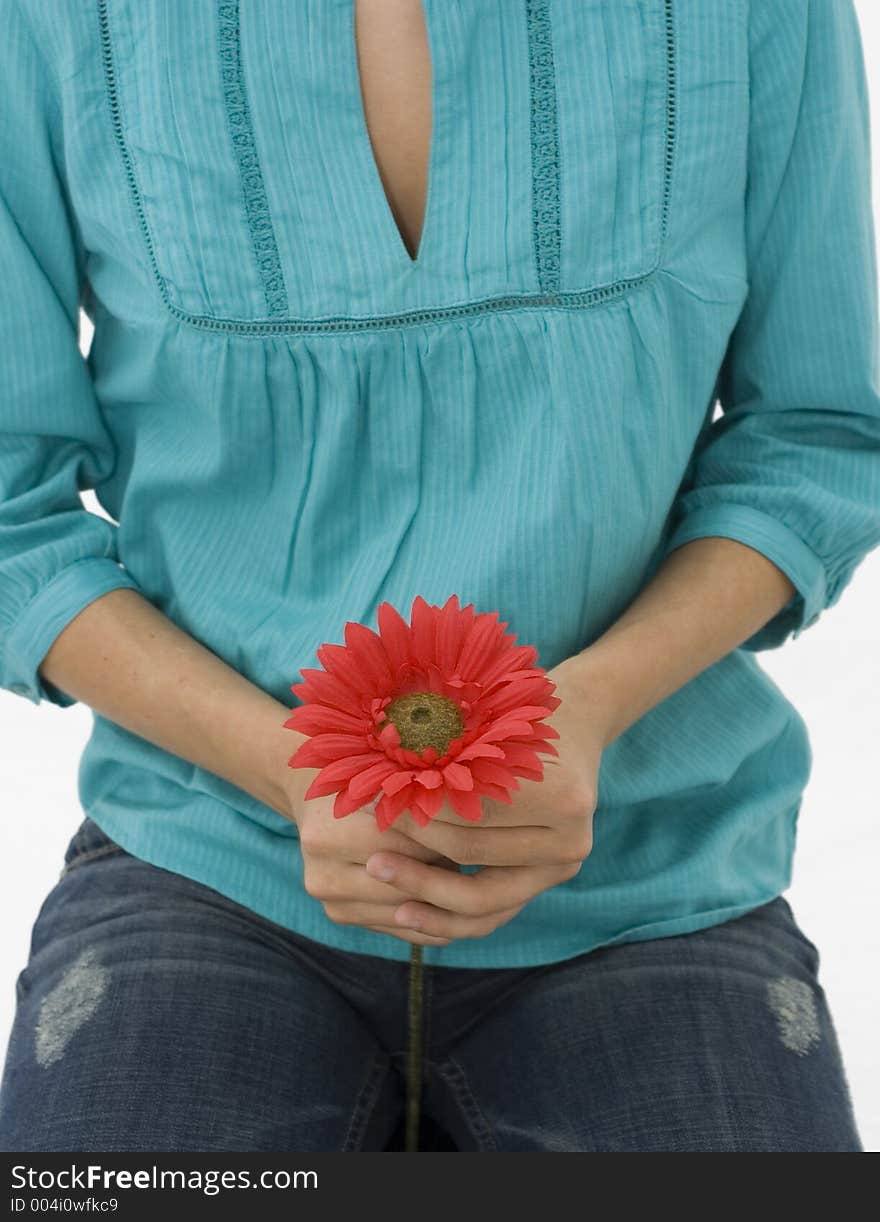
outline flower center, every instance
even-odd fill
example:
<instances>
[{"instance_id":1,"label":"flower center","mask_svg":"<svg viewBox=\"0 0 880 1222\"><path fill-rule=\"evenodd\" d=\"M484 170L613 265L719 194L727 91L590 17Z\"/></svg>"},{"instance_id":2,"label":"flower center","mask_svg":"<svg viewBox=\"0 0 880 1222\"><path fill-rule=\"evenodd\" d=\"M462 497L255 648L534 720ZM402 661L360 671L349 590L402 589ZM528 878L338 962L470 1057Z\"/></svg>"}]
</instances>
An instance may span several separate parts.
<instances>
[{"instance_id":1,"label":"flower center","mask_svg":"<svg viewBox=\"0 0 880 1222\"><path fill-rule=\"evenodd\" d=\"M427 747L433 747L440 756L444 755L450 742L462 734L464 725L460 708L454 701L433 692L416 692L403 695L390 702L385 711L387 718L395 724L400 737L400 744L402 748L420 753Z\"/></svg>"}]
</instances>

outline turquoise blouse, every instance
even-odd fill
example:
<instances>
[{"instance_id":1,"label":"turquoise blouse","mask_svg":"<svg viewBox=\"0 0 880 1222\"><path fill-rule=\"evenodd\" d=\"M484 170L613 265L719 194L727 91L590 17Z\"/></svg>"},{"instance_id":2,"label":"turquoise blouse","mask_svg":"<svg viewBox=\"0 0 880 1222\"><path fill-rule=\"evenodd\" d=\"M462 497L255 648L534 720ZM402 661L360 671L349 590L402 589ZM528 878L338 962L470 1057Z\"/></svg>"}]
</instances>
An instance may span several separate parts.
<instances>
[{"instance_id":1,"label":"turquoise blouse","mask_svg":"<svg viewBox=\"0 0 880 1222\"><path fill-rule=\"evenodd\" d=\"M586 647L619 616L670 550L700 536L732 537L764 554L790 577L798 593L762 629L642 717L603 754L593 852L576 878L546 890L491 935L426 950L427 963L495 968L560 960L605 944L684 933L737 916L786 890L811 753L806 724L755 656L797 637L835 603L863 557L880 542L880 378L867 86L853 0L425 0L433 68L433 124L427 207L421 246L413 260L398 234L369 145L358 79L351 0L2 0L0 108L0 687L66 708L73 698L37 675L55 636L89 603L114 587L131 587L253 682L292 708L291 686L352 618L374 627L382 599L408 614L414 595L497 611L547 669ZM278 924L335 947L403 960L410 946L392 937L332 922L305 889L295 825L235 786L95 714L77 780L81 807L131 854L204 883ZM80 307L95 325L87 359L77 346ZM86 511L78 492L89 488L110 517Z\"/></svg>"}]
</instances>

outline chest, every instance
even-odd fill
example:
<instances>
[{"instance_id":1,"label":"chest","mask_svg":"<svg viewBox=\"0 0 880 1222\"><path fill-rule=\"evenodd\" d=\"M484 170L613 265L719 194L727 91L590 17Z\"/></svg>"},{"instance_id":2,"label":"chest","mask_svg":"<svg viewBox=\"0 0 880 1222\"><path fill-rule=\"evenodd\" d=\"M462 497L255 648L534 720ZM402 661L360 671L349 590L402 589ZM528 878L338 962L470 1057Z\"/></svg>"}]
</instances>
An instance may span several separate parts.
<instances>
[{"instance_id":1,"label":"chest","mask_svg":"<svg viewBox=\"0 0 880 1222\"><path fill-rule=\"evenodd\" d=\"M745 0L720 5L702 0L296 0L202 0L97 0L102 96L76 96L89 83L81 70L67 69L72 186L87 245L96 250L115 241L120 258L144 261L166 308L189 323L211 329L257 332L364 328L529 303L589 308L626 294L679 253L708 268L707 249L717 239L730 244L731 274L738 273L736 242L744 182L749 100Z\"/></svg>"},{"instance_id":2,"label":"chest","mask_svg":"<svg viewBox=\"0 0 880 1222\"><path fill-rule=\"evenodd\" d=\"M355 25L359 76L367 127L382 186L402 240L410 256L416 258L422 223L427 184L431 121L431 59L421 0L355 0Z\"/></svg>"}]
</instances>

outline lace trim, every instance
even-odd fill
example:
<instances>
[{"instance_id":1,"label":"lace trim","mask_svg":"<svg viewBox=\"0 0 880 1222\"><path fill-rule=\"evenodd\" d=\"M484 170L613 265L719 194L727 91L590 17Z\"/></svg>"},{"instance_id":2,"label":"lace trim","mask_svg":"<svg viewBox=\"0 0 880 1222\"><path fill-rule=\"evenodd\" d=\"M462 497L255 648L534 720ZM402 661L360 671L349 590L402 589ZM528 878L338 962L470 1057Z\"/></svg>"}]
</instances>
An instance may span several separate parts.
<instances>
[{"instance_id":1,"label":"lace trim","mask_svg":"<svg viewBox=\"0 0 880 1222\"><path fill-rule=\"evenodd\" d=\"M287 316L288 300L264 183L258 157L242 70L240 37L239 0L218 0L219 35L219 53L226 109L232 143L238 162L247 217L257 264L269 313L274 316Z\"/></svg>"},{"instance_id":2,"label":"lace trim","mask_svg":"<svg viewBox=\"0 0 880 1222\"><path fill-rule=\"evenodd\" d=\"M554 65L548 0L526 0L526 15L529 49L532 182L532 214L534 245L539 287L542 292L555 292L559 289L560 269L560 242L559 149Z\"/></svg>"},{"instance_id":3,"label":"lace trim","mask_svg":"<svg viewBox=\"0 0 880 1222\"><path fill-rule=\"evenodd\" d=\"M639 275L587 289L560 292L512 294L447 305L387 314L314 318L289 317L251 320L193 314L176 305L169 296L166 282L160 270L133 163L125 138L115 70L106 0L97 0L105 81L113 132L128 183L131 201L142 233L153 275L163 303L171 316L196 329L260 338L271 334L310 334L349 333L435 324L497 312L557 309L570 310L602 308L650 284L660 271L660 252L651 268ZM676 50L672 0L664 0L666 19L667 68L667 119L662 234L665 238L675 153L677 120ZM95 308L103 310L102 303L96 299Z\"/></svg>"}]
</instances>

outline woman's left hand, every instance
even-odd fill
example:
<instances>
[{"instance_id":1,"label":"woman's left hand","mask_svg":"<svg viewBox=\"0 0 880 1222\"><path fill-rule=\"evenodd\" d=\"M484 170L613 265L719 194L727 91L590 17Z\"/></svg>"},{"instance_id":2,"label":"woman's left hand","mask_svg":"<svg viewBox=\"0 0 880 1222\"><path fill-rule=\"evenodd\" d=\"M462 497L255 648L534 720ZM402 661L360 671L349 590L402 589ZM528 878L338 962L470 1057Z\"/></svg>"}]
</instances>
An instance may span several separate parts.
<instances>
[{"instance_id":1,"label":"woman's left hand","mask_svg":"<svg viewBox=\"0 0 880 1222\"><path fill-rule=\"evenodd\" d=\"M592 821L597 798L599 768L606 738L598 701L592 708L586 679L578 658L569 658L546 674L555 683L560 705L545 720L559 731L559 738L551 740L559 755L541 757L545 776L540 782L519 777L510 804L483 797L484 818L478 825L462 818L447 803L425 828L419 827L407 812L397 820L394 827L457 864L484 866L474 874L435 869L402 854L381 850L371 855L365 865L369 874L415 897L397 907L395 922L443 938L482 936L513 918L535 894L576 876L592 848Z\"/></svg>"}]
</instances>

